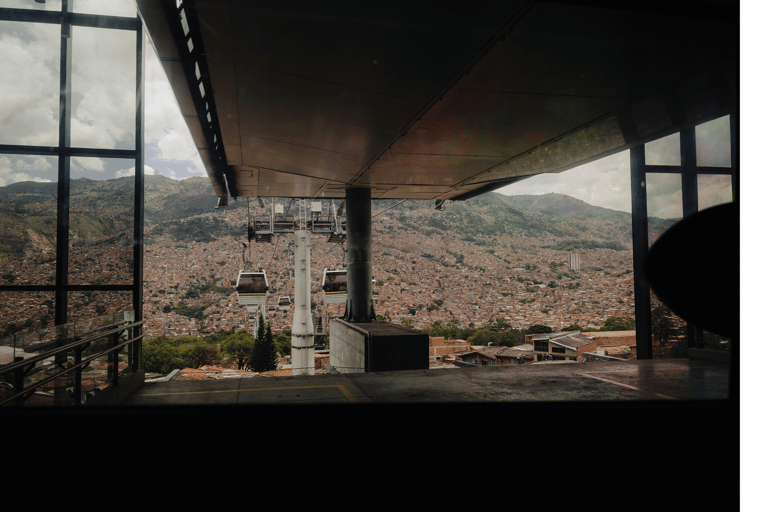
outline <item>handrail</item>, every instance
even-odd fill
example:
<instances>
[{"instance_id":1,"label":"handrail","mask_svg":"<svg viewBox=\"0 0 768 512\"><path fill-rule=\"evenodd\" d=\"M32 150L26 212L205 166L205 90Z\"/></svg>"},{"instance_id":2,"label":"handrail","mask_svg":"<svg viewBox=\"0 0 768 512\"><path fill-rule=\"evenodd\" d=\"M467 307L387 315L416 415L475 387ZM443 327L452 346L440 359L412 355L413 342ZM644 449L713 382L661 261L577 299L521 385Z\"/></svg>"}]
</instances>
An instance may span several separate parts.
<instances>
[{"instance_id":1,"label":"handrail","mask_svg":"<svg viewBox=\"0 0 768 512\"><path fill-rule=\"evenodd\" d=\"M93 360L118 351L130 344L143 339L144 333L140 331L138 335L128 340L107 348L67 368L61 368L53 375L38 382L27 386L23 386L23 377L19 377L18 372L29 372L37 363L62 353L68 353L81 347L89 345L93 342L103 338L121 334L126 331L142 326L145 322L144 320L134 322L126 319L126 323L115 323L94 327L91 331L84 333L84 337L71 342L68 341L75 336L70 336L43 344L41 348L64 342L66 344L32 357L0 367L0 377L10 374L16 376L12 395L0 400L0 407L12 401L22 399L20 405L39 388L69 373L77 371L88 366ZM79 380L75 385L77 390L80 386ZM117 375L117 365L114 373ZM20 378L22 385L18 384ZM80 357L78 352L76 358ZM0 380L7 382L4 378Z\"/></svg>"},{"instance_id":2,"label":"handrail","mask_svg":"<svg viewBox=\"0 0 768 512\"><path fill-rule=\"evenodd\" d=\"M98 332L87 338L83 338L58 348L30 358L26 358L22 361L9 364L0 368L0 375L10 372L20 367L46 359L61 352L66 352L80 345L90 343L100 338L121 332L127 329L143 325L146 321L142 321L136 322L107 331ZM61 340L55 340L43 346L48 346Z\"/></svg>"},{"instance_id":3,"label":"handrail","mask_svg":"<svg viewBox=\"0 0 768 512\"><path fill-rule=\"evenodd\" d=\"M16 392L12 395L0 401L0 406L28 394L31 395L34 390L54 380L61 378L62 375L75 371L81 367L89 366L90 362L111 352L116 351L129 344L143 338L143 333L135 337L116 346L94 355L81 362L63 370L43 380L26 387L20 391ZM33 358L29 358L16 364L19 366L31 363ZM92 338L89 342L99 338L104 336L99 336L95 338ZM45 355L44 359L50 357L50 353ZM127 329L131 328L131 325L124 328ZM138 322L139 325L144 322Z\"/></svg>"}]
</instances>

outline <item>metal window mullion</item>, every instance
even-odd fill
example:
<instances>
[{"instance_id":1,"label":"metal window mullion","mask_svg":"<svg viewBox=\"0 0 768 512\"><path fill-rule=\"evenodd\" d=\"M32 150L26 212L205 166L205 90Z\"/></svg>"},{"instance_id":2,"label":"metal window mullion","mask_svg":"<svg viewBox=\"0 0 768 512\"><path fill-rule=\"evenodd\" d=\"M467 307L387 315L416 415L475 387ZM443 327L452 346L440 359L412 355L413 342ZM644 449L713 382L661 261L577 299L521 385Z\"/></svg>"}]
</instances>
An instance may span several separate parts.
<instances>
[{"instance_id":1,"label":"metal window mullion","mask_svg":"<svg viewBox=\"0 0 768 512\"><path fill-rule=\"evenodd\" d=\"M69 25L67 14L72 12L72 3L68 0L62 0L60 51L60 81L58 163L57 227L56 279L55 304L55 325L67 323L67 297L69 250L69 206L70 184L70 157L62 152L71 144L71 79L72 57L71 25Z\"/></svg>"},{"instance_id":2,"label":"metal window mullion","mask_svg":"<svg viewBox=\"0 0 768 512\"><path fill-rule=\"evenodd\" d=\"M143 171L144 167L144 112L145 104L144 87L145 73L143 35L143 27L140 18L137 14L136 43L136 105L135 120L136 124L135 135L135 171L134 216L134 231L133 274L134 278L133 289L133 308L135 312L134 320L140 322L143 318L143 285L144 225L144 190L145 180ZM141 358L141 342L136 342L128 349L132 353L128 359L133 361L132 370L138 371Z\"/></svg>"},{"instance_id":3,"label":"metal window mullion","mask_svg":"<svg viewBox=\"0 0 768 512\"><path fill-rule=\"evenodd\" d=\"M698 210L698 176L696 152L696 138L695 127L691 127L680 132L681 177L682 201L683 216L686 217L695 214ZM686 322L686 327L688 342L688 347L696 347L701 348L702 336L701 327L691 322Z\"/></svg>"},{"instance_id":4,"label":"metal window mullion","mask_svg":"<svg viewBox=\"0 0 768 512\"><path fill-rule=\"evenodd\" d=\"M638 359L652 359L651 319L650 298L650 287L645 277L644 268L648 253L647 187L645 167L645 144L630 149L630 163L632 214L633 261L637 352Z\"/></svg>"}]
</instances>

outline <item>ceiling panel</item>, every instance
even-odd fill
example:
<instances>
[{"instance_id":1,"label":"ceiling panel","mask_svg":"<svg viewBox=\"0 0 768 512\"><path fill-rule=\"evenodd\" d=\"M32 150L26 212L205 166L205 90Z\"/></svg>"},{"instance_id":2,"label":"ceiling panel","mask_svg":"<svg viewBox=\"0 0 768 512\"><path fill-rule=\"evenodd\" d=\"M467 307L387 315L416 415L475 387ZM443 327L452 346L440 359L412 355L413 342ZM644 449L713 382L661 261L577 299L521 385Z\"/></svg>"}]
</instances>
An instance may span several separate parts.
<instances>
[{"instance_id":1,"label":"ceiling panel","mask_svg":"<svg viewBox=\"0 0 768 512\"><path fill-rule=\"evenodd\" d=\"M229 167L208 173L215 187L223 187L222 175L231 176L229 191L234 194L342 197L345 187L372 187L374 197L463 198L541 172L559 172L727 113L738 105L738 3L621 3L608 10L601 3L557 2L476 2L471 9L417 8L413 2L319 2L186 1L182 4L197 21L208 70L221 136ZM196 116L201 110L180 66L190 64L174 52L174 15L161 0L136 1L156 47L161 50L175 94L186 116ZM238 191L237 173L244 168L259 170L255 182ZM190 126L196 122L207 130L208 119L187 117Z\"/></svg>"}]
</instances>

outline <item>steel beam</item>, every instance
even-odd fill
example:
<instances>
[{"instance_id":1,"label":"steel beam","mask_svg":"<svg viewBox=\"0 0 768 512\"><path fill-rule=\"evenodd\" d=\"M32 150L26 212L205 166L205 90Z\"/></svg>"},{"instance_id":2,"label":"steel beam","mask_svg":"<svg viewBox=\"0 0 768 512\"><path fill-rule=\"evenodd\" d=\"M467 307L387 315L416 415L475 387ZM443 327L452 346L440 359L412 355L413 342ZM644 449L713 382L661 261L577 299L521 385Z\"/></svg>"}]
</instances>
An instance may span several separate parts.
<instances>
[{"instance_id":1,"label":"steel beam","mask_svg":"<svg viewBox=\"0 0 768 512\"><path fill-rule=\"evenodd\" d=\"M375 315L372 296L372 239L371 190L367 188L348 188L346 192L347 222L347 302L344 320L351 322L370 322L375 320Z\"/></svg>"},{"instance_id":2,"label":"steel beam","mask_svg":"<svg viewBox=\"0 0 768 512\"><path fill-rule=\"evenodd\" d=\"M695 127L680 131L680 146L681 162L680 171L681 177L682 199L683 216L686 217L696 213L698 210L698 177L696 153L696 138ZM702 348L703 335L701 327L691 322L687 322L687 335L689 348Z\"/></svg>"},{"instance_id":3,"label":"steel beam","mask_svg":"<svg viewBox=\"0 0 768 512\"><path fill-rule=\"evenodd\" d=\"M136 321L143 321L143 277L144 233L144 187L145 183L144 172L144 116L145 98L144 93L145 67L142 23L140 18L137 14L136 45L136 83L135 126L135 165L134 220L133 269L133 307ZM141 343L134 343L128 349L131 353L131 359L137 363L133 371L140 370L141 352Z\"/></svg>"},{"instance_id":4,"label":"steel beam","mask_svg":"<svg viewBox=\"0 0 768 512\"><path fill-rule=\"evenodd\" d=\"M650 287L645 275L644 268L648 252L647 187L645 165L645 144L630 149L631 198L632 202L632 227L633 249L634 288L636 331L637 355L638 359L652 359L651 319L650 300Z\"/></svg>"},{"instance_id":5,"label":"steel beam","mask_svg":"<svg viewBox=\"0 0 768 512\"><path fill-rule=\"evenodd\" d=\"M70 184L70 157L62 155L58 157L57 233L56 280L55 305L55 325L67 323L68 297L66 287L68 283L69 241L69 206ZM59 138L58 145L59 151L70 146L71 138L71 84L72 50L71 26L68 22L66 16L62 15L60 31L60 81L59 116ZM72 2L68 0L63 0L62 7L62 13L72 13Z\"/></svg>"}]
</instances>

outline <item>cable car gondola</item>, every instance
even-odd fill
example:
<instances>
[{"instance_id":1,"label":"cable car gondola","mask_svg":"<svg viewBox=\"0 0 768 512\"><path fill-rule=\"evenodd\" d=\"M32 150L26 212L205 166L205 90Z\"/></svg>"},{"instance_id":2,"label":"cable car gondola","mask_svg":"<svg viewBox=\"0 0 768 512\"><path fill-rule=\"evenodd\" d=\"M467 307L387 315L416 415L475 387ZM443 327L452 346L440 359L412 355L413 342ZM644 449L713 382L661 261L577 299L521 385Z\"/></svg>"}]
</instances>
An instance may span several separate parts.
<instances>
[{"instance_id":1,"label":"cable car gondola","mask_svg":"<svg viewBox=\"0 0 768 512\"><path fill-rule=\"evenodd\" d=\"M278 308L281 310L286 311L290 309L291 305L291 301L289 296L280 296L278 302Z\"/></svg>"},{"instance_id":2,"label":"cable car gondola","mask_svg":"<svg viewBox=\"0 0 768 512\"><path fill-rule=\"evenodd\" d=\"M346 269L331 269L325 268L323 272L322 289L325 303L345 303L347 298L347 273Z\"/></svg>"},{"instance_id":3,"label":"cable car gondola","mask_svg":"<svg viewBox=\"0 0 768 512\"><path fill-rule=\"evenodd\" d=\"M237 296L239 304L247 306L248 312L255 312L258 308L258 306L262 306L266 304L268 299L267 295L269 288L267 278L265 271L241 271L239 273L236 288Z\"/></svg>"}]
</instances>

